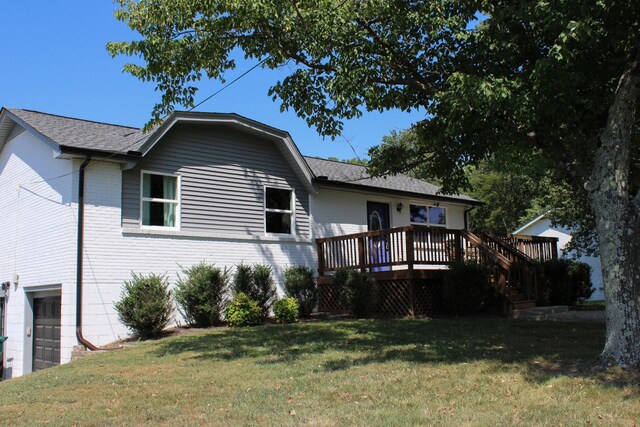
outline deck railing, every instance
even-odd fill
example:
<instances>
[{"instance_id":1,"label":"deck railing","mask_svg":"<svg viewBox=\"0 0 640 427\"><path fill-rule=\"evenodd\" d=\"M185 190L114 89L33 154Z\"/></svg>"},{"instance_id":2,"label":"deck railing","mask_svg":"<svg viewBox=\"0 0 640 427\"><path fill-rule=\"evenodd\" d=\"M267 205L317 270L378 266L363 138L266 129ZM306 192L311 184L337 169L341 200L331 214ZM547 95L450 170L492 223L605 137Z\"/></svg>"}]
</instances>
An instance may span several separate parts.
<instances>
[{"instance_id":1,"label":"deck railing","mask_svg":"<svg viewBox=\"0 0 640 427\"><path fill-rule=\"evenodd\" d=\"M518 251L526 255L533 260L540 261L545 261L558 258L558 238L538 236L514 235L509 234L505 235L493 234L489 233L489 235L506 243Z\"/></svg>"},{"instance_id":2,"label":"deck railing","mask_svg":"<svg viewBox=\"0 0 640 427\"><path fill-rule=\"evenodd\" d=\"M407 226L395 228L317 239L319 262L319 275L324 275L343 267L359 269L374 272L397 270L413 270L419 268L445 267L455 262L463 261L481 263L492 267L494 284L505 296L511 292L510 288L526 294L528 298L535 298L535 273L534 260L557 256L557 251L552 248L557 243L550 238L525 240L521 238L508 240L491 235L480 237L466 230L456 230L437 227L415 226ZM528 251L524 253L520 252L511 242Z\"/></svg>"}]
</instances>

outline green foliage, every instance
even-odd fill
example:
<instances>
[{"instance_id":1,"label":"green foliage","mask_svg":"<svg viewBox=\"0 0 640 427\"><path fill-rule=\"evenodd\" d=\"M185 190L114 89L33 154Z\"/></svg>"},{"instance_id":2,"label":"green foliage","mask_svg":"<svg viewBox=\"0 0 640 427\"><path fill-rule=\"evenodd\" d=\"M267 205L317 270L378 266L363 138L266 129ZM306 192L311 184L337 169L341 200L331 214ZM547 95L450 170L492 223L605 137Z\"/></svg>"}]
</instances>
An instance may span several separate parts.
<instances>
[{"instance_id":1,"label":"green foliage","mask_svg":"<svg viewBox=\"0 0 640 427\"><path fill-rule=\"evenodd\" d=\"M362 110L425 109L427 117L408 132L403 132L371 150L370 172L381 174L411 171L443 186L444 193L468 189L475 182L480 198L490 203L496 195L512 199L514 208L504 212L476 211L478 227L510 232L514 223L527 217L523 201L537 192L536 176L543 170L552 170L551 181L569 185L569 195L581 209L570 215L556 214L560 223L567 224L587 237L594 222L580 220L590 214L583 191L620 77L632 61L640 31L640 10L624 2L597 2L582 0L547 2L488 2L437 0L426 2L400 2L388 0L373 2L264 2L179 0L158 6L155 0L118 0L120 7L114 16L140 35L135 41L108 43L110 54L141 57L143 62L127 64L124 70L144 81L154 81L163 98L152 113L157 123L178 105L192 107L200 78L223 80L226 72L237 67L230 54L238 49L265 68L278 69L287 62L290 72L268 91L281 101L282 110L291 108L324 135L339 136L343 120L360 116ZM538 169L527 179L518 173L499 178L469 175L468 166L480 166L488 159L495 163ZM640 186L640 144L635 131L630 151L629 189L634 194ZM512 183L513 191L500 191Z\"/></svg>"},{"instance_id":2,"label":"green foliage","mask_svg":"<svg viewBox=\"0 0 640 427\"><path fill-rule=\"evenodd\" d=\"M276 301L273 306L275 318L278 323L294 323L298 321L299 315L299 304L297 299L293 297L288 297Z\"/></svg>"},{"instance_id":3,"label":"green foliage","mask_svg":"<svg viewBox=\"0 0 640 427\"><path fill-rule=\"evenodd\" d=\"M186 278L179 277L175 291L175 298L183 315L189 324L199 327L209 327L220 323L225 305L225 297L228 290L229 274L228 270L217 268L212 265L202 262L182 271Z\"/></svg>"},{"instance_id":4,"label":"green foliage","mask_svg":"<svg viewBox=\"0 0 640 427\"><path fill-rule=\"evenodd\" d=\"M113 305L121 322L141 338L150 338L159 336L170 321L173 313L173 307L166 277L153 274L146 276L132 273L132 280L124 282L124 288L119 301Z\"/></svg>"},{"instance_id":5,"label":"green foliage","mask_svg":"<svg viewBox=\"0 0 640 427\"><path fill-rule=\"evenodd\" d=\"M261 309L258 303L245 294L240 291L229 303L225 311L225 318L229 325L233 327L238 327L254 325L260 323L261 319Z\"/></svg>"},{"instance_id":6,"label":"green foliage","mask_svg":"<svg viewBox=\"0 0 640 427\"><path fill-rule=\"evenodd\" d=\"M559 259L545 261L539 265L541 276L538 286L538 299L537 304L542 306L549 305L568 305L573 306L584 299L588 299L595 290L592 286L591 277L591 268L588 264L567 259Z\"/></svg>"},{"instance_id":7,"label":"green foliage","mask_svg":"<svg viewBox=\"0 0 640 427\"><path fill-rule=\"evenodd\" d=\"M292 266L284 269L284 285L285 291L288 296L296 298L299 304L301 317L308 317L316 307L318 295L317 285L314 273L312 269L306 266Z\"/></svg>"},{"instance_id":8,"label":"green foliage","mask_svg":"<svg viewBox=\"0 0 640 427\"><path fill-rule=\"evenodd\" d=\"M234 294L244 293L257 303L261 309L261 320L266 320L276 295L276 291L275 284L273 279L271 267L267 265L257 264L251 266L243 264L236 265L236 272L234 276Z\"/></svg>"},{"instance_id":9,"label":"green foliage","mask_svg":"<svg viewBox=\"0 0 640 427\"><path fill-rule=\"evenodd\" d=\"M330 156L326 158L329 160L344 163L348 163L353 165L366 166L367 166L367 161L368 160L357 157L352 158L348 159L342 159L342 160L338 158L333 156Z\"/></svg>"},{"instance_id":10,"label":"green foliage","mask_svg":"<svg viewBox=\"0 0 640 427\"><path fill-rule=\"evenodd\" d=\"M331 280L331 286L333 294L333 298L343 307L350 309L356 317L368 317L376 310L379 302L379 290L376 282L370 274L347 268L339 268L334 273Z\"/></svg>"},{"instance_id":11,"label":"green foliage","mask_svg":"<svg viewBox=\"0 0 640 427\"><path fill-rule=\"evenodd\" d=\"M252 269L251 265L243 263L236 265L235 273L233 279L233 293L235 294L244 293L248 295L253 295L253 286Z\"/></svg>"},{"instance_id":12,"label":"green foliage","mask_svg":"<svg viewBox=\"0 0 640 427\"><path fill-rule=\"evenodd\" d=\"M452 313L461 316L479 313L488 311L495 304L497 296L495 291L489 281L489 271L487 267L479 264L459 262L451 265L448 273L444 278L442 288L443 303L446 309Z\"/></svg>"}]
</instances>

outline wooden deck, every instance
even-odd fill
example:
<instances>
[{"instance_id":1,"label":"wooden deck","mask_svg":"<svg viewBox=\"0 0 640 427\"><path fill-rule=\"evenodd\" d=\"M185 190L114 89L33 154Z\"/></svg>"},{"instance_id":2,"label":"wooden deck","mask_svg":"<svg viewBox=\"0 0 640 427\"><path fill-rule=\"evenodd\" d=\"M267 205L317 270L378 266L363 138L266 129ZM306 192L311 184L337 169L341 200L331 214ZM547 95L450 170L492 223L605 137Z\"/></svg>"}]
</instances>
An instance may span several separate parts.
<instances>
[{"instance_id":1,"label":"wooden deck","mask_svg":"<svg viewBox=\"0 0 640 427\"><path fill-rule=\"evenodd\" d=\"M418 306L426 306L417 300L417 294L429 294L428 299L435 301L438 292L434 288L442 279L451 264L457 262L473 262L488 265L492 271L492 281L500 293L506 297L512 307L520 301L535 301L537 280L535 262L557 258L557 239L553 238L526 236L500 236L489 233L481 235L476 235L466 230L455 230L438 227L409 226L390 229L317 239L319 263L319 285L321 289L321 309L331 309L330 275L338 268L351 268L370 272L381 286L382 293L386 295L389 314L402 315L430 314L428 307L425 313L419 313ZM383 287L399 289L384 291ZM403 300L395 305L393 299Z\"/></svg>"}]
</instances>

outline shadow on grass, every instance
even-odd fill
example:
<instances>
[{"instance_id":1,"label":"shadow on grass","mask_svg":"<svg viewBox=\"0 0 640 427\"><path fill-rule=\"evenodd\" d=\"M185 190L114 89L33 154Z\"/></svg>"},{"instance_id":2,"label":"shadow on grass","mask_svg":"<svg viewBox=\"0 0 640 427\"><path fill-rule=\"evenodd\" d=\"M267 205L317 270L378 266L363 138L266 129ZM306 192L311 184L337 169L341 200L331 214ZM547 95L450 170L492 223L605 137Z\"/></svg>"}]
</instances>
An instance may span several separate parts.
<instances>
[{"instance_id":1,"label":"shadow on grass","mask_svg":"<svg viewBox=\"0 0 640 427\"><path fill-rule=\"evenodd\" d=\"M324 356L319 369L326 371L346 370L354 366L398 361L423 364L461 363L485 360L500 362L503 366L499 369L509 369L508 364L520 364L528 380L542 383L557 375L586 375L583 366L592 366L603 345L604 326L599 324L583 324L540 322L521 322L483 318L458 320L371 320L304 323L284 326L274 325L240 329L225 329L199 335L178 338L159 343L155 355L160 357L190 352L193 359L204 361L229 361L242 358L252 358L259 364L286 364L305 357Z\"/></svg>"}]
</instances>

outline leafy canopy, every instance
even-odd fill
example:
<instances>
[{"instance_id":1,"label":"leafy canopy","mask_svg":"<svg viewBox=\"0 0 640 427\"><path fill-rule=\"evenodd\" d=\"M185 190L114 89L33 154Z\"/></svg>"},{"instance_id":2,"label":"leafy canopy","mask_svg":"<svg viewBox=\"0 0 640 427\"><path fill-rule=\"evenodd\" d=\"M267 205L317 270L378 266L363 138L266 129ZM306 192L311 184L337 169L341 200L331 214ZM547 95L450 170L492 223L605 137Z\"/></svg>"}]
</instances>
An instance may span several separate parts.
<instances>
[{"instance_id":1,"label":"leafy canopy","mask_svg":"<svg viewBox=\"0 0 640 427\"><path fill-rule=\"evenodd\" d=\"M380 0L366 1L320 0L305 2L274 0L261 1L247 0L118 0L117 18L142 35L141 40L108 43L108 52L142 57L144 65L129 63L124 70L143 80L155 82L164 96L152 113L157 121L171 112L177 104L192 108L198 80L206 77L223 81L225 72L237 67L231 53L241 50L247 58L262 62L262 67L277 68L287 64L292 72L269 90L272 96L281 100L282 109L292 108L323 135L336 136L342 131L342 120L360 116L364 110L425 109L426 118L415 126L417 138L412 144L398 146L385 144L373 150L372 169L379 173L403 172L419 165L444 182L444 191L456 191L468 184L462 168L500 152L508 162L510 153L532 153L539 149L574 186L583 184L619 78L640 35L637 22L640 12L633 1L558 0L554 1L478 1L438 0L422 1ZM632 183L637 187L638 151L636 143Z\"/></svg>"}]
</instances>

